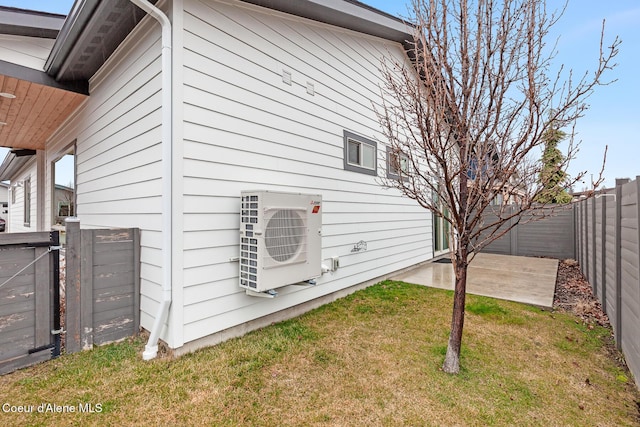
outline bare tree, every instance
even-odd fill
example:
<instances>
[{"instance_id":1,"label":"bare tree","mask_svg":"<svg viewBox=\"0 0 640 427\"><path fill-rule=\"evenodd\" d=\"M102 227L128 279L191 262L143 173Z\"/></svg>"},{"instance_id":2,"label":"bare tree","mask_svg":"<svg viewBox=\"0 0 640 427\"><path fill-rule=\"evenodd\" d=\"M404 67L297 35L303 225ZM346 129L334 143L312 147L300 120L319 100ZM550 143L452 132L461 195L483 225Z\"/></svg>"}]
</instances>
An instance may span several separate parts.
<instances>
[{"instance_id":1,"label":"bare tree","mask_svg":"<svg viewBox=\"0 0 640 427\"><path fill-rule=\"evenodd\" d=\"M566 171L570 161L575 158L579 143L573 140L575 124L588 107L585 101L597 85L610 84L602 80L603 73L612 68L620 41L616 38L610 47L603 48L604 24L601 36L600 55L595 71L576 78L571 71L550 76L555 50L545 44L551 27L564 12L548 14L544 0L413 0L415 31L410 54L414 67L388 61L382 65L385 84L382 89L383 105L376 111L391 151L389 166L398 178L385 180L384 185L394 187L450 223L451 256L455 273L455 288L451 329L443 369L447 373L458 373L464 319L467 267L477 253L490 242L500 237L521 221L544 217L547 213L544 205L534 203L537 194L544 190L544 182L540 182L545 135L550 129L567 129L568 141L560 169ZM496 203L496 199L506 197L516 201L515 205ZM567 181L568 187L583 178L584 172Z\"/></svg>"}]
</instances>

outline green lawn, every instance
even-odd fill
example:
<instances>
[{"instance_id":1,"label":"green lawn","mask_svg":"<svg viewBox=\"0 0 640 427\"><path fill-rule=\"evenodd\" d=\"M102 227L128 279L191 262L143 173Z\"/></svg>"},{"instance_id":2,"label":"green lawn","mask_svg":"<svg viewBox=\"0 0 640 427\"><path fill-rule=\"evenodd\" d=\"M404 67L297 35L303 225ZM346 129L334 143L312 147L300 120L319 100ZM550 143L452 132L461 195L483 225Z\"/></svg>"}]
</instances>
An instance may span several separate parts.
<instances>
[{"instance_id":1,"label":"green lawn","mask_svg":"<svg viewBox=\"0 0 640 427\"><path fill-rule=\"evenodd\" d=\"M604 343L610 336L610 330L583 325L570 315L545 311L530 306L469 295L460 375L451 376L440 371L447 341L453 292L394 282L384 282L297 318L177 359L140 360L145 340L139 338L64 357L0 378L2 404L33 406L34 414L0 412L1 425L262 425L266 426L335 425L427 425L512 426L516 425L609 426L638 425L638 393L632 380L608 355ZM42 402L85 412L37 413ZM86 412L90 403L96 412Z\"/></svg>"}]
</instances>

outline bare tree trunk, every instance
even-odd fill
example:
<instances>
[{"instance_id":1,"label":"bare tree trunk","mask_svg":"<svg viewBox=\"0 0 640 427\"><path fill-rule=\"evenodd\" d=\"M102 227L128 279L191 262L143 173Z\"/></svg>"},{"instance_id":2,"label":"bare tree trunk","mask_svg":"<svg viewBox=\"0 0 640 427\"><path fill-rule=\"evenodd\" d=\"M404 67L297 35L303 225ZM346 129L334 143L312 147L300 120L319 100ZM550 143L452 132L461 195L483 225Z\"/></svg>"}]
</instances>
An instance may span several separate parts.
<instances>
[{"instance_id":1,"label":"bare tree trunk","mask_svg":"<svg viewBox=\"0 0 640 427\"><path fill-rule=\"evenodd\" d=\"M381 178L383 182L449 222L455 274L455 292L450 335L442 371L458 374L464 319L468 264L485 246L506 234L521 221L535 221L545 217L545 203L533 203L545 190L545 180L540 178L545 166L539 156L545 146L549 132L566 129L569 136L565 154L555 168L565 173L578 151L579 142L573 140L574 125L589 107L586 101L597 86L610 84L602 78L612 67L621 41L617 38L606 48L602 26L599 60L593 72L576 74L563 68L553 77L548 74L557 51L546 40L550 29L565 9L547 15L546 0L412 0L415 15L414 40L408 52L412 66L408 66L406 60L383 62L384 85L381 89L381 106L374 105L386 140L395 160L388 165L400 173L397 177ZM561 179L563 188L579 183L586 174L585 170L568 179ZM506 200L499 206L492 204L498 195ZM508 205L508 197L518 198L518 204ZM602 170L594 188L602 182Z\"/></svg>"},{"instance_id":2,"label":"bare tree trunk","mask_svg":"<svg viewBox=\"0 0 640 427\"><path fill-rule=\"evenodd\" d=\"M442 370L447 373L457 374L460 369L460 355L464 321L466 292L467 272L468 263L467 258L468 252L465 246L459 248L455 255L455 284L453 309L451 327L447 350Z\"/></svg>"}]
</instances>

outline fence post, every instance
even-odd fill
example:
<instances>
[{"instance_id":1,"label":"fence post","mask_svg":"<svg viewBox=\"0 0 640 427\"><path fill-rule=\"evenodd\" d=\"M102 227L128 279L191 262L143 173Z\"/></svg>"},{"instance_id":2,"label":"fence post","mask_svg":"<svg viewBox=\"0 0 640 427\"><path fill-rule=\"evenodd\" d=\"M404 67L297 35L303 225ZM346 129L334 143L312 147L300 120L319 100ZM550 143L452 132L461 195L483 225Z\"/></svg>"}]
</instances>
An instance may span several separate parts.
<instances>
[{"instance_id":1,"label":"fence post","mask_svg":"<svg viewBox=\"0 0 640 427\"><path fill-rule=\"evenodd\" d=\"M616 272L616 291L615 314L615 339L617 348L621 351L621 333L622 311L622 278L621 273L622 269L621 256L621 230L622 226L621 222L622 212L622 185L630 181L627 179L616 179L616 187L615 191L616 197L616 213L615 248Z\"/></svg>"},{"instance_id":2,"label":"fence post","mask_svg":"<svg viewBox=\"0 0 640 427\"><path fill-rule=\"evenodd\" d=\"M59 248L60 244L60 240L59 231L50 231L50 245L57 249L52 249L53 255L51 258L53 281L52 297L53 307L53 330L56 331L54 337L54 347L52 355L54 358L60 356L61 346L61 335L62 331L61 327L60 304L60 252Z\"/></svg>"},{"instance_id":3,"label":"fence post","mask_svg":"<svg viewBox=\"0 0 640 427\"><path fill-rule=\"evenodd\" d=\"M518 226L513 226L520 218L513 217L511 220L511 225L514 227L509 231L510 247L510 254L518 256L520 255L519 251L518 242ZM509 214L513 214L515 208L510 206L509 209Z\"/></svg>"},{"instance_id":4,"label":"fence post","mask_svg":"<svg viewBox=\"0 0 640 427\"><path fill-rule=\"evenodd\" d=\"M637 242L636 253L638 264L638 274L640 278L640 176L636 176L635 182L636 204L636 222ZM640 344L640 328L632 323L628 325L631 333L630 335L634 335L632 331L635 331L635 342ZM636 291L631 293L636 295L640 295L640 280L636 280L635 284L637 287ZM636 310L640 308L640 298L636 299L638 300L632 302L635 306ZM640 383L640 380L635 380L639 383ZM637 371L633 373L637 375ZM640 316L636 317L637 320ZM636 358L636 362L637 360L640 358Z\"/></svg>"},{"instance_id":5,"label":"fence post","mask_svg":"<svg viewBox=\"0 0 640 427\"><path fill-rule=\"evenodd\" d=\"M34 259L42 258L37 261L34 266L34 276L35 283L34 287L35 313L34 347L38 348L44 346L51 344L51 325L52 316L51 291L50 287L52 274L50 257L44 256L50 249L46 247L34 247Z\"/></svg>"},{"instance_id":6,"label":"fence post","mask_svg":"<svg viewBox=\"0 0 640 427\"><path fill-rule=\"evenodd\" d=\"M66 227L66 274L65 299L66 303L65 316L65 327L66 331L65 344L65 349L67 353L74 353L82 350L81 343L81 317L80 313L81 303L80 248L81 248L80 227L80 223L79 219L70 217L65 219Z\"/></svg>"},{"instance_id":7,"label":"fence post","mask_svg":"<svg viewBox=\"0 0 640 427\"><path fill-rule=\"evenodd\" d=\"M581 215L582 209L582 202L579 200L574 208L575 213L574 218L576 226L576 247L575 258L579 263L582 268L582 249L583 245L582 236L582 219Z\"/></svg>"},{"instance_id":8,"label":"fence post","mask_svg":"<svg viewBox=\"0 0 640 427\"><path fill-rule=\"evenodd\" d=\"M582 209L584 212L583 224L584 236L584 274L588 281L589 279L589 260L589 199L585 199L582 203Z\"/></svg>"},{"instance_id":9,"label":"fence post","mask_svg":"<svg viewBox=\"0 0 640 427\"><path fill-rule=\"evenodd\" d=\"M593 294L597 297L598 293L597 272L597 251L596 246L597 242L596 227L596 201L595 197L592 199L591 208L592 213L591 218L591 226L592 234L591 238L592 248L591 266L592 272L591 278L592 284L592 290Z\"/></svg>"},{"instance_id":10,"label":"fence post","mask_svg":"<svg viewBox=\"0 0 640 427\"><path fill-rule=\"evenodd\" d=\"M580 222L579 217L580 207L580 203L579 201L574 204L574 223L575 233L574 237L575 241L575 252L574 259L579 261L580 257L580 249L581 245L580 240L581 236L580 235Z\"/></svg>"},{"instance_id":11,"label":"fence post","mask_svg":"<svg viewBox=\"0 0 640 427\"><path fill-rule=\"evenodd\" d=\"M134 257L133 261L134 273L134 297L133 301L134 307L134 333L138 333L140 328L140 257L141 253L140 238L140 228L132 229Z\"/></svg>"},{"instance_id":12,"label":"fence post","mask_svg":"<svg viewBox=\"0 0 640 427\"><path fill-rule=\"evenodd\" d=\"M601 288L602 296L601 303L603 311L606 315L607 310L606 305L607 301L606 300L607 287L606 278L607 273L606 270L606 254L607 240L606 227L607 223L606 219L607 205L606 201L607 197L603 195L601 198L602 199L601 206L601 261L600 265L601 271Z\"/></svg>"}]
</instances>

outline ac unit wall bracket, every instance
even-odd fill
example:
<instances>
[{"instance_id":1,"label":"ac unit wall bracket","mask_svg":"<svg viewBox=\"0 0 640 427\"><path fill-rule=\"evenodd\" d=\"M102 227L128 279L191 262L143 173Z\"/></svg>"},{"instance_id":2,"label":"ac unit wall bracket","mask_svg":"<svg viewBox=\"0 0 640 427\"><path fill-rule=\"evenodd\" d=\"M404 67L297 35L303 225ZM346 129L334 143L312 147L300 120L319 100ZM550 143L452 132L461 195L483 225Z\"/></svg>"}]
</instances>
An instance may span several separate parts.
<instances>
[{"instance_id":1,"label":"ac unit wall bracket","mask_svg":"<svg viewBox=\"0 0 640 427\"><path fill-rule=\"evenodd\" d=\"M246 294L250 296L266 298L274 298L278 296L278 292L272 289L267 291L261 292L257 292L250 290L246 289L248 290L245 290Z\"/></svg>"}]
</instances>

